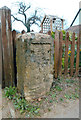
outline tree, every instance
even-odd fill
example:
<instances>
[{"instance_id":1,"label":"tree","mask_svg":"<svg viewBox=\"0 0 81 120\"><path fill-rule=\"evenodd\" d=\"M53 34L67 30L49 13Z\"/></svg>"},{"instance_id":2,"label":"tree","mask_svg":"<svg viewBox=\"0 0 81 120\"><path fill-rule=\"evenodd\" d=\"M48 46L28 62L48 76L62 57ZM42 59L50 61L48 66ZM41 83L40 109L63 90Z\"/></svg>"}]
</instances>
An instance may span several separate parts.
<instances>
[{"instance_id":1,"label":"tree","mask_svg":"<svg viewBox=\"0 0 81 120\"><path fill-rule=\"evenodd\" d=\"M18 14L22 15L24 18L24 20L22 20L18 18L13 15L11 16L15 19L13 20L16 21L14 20L19 21L27 28L27 32L30 32L30 27L34 24L38 25L39 27L39 23L37 22L41 22L41 17L42 16L38 17L37 12L39 11L35 10L33 15L29 17L28 18L26 13L31 7L31 5L27 6L26 5L25 3L21 2L17 4L19 5L19 6L18 13Z\"/></svg>"}]
</instances>

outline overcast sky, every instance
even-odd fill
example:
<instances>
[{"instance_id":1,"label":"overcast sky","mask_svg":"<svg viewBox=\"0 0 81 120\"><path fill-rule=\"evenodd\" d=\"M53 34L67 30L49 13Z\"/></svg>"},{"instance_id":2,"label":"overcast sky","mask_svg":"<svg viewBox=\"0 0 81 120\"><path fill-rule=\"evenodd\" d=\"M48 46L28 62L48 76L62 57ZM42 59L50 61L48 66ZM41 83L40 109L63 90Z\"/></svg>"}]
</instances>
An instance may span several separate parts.
<instances>
[{"instance_id":1,"label":"overcast sky","mask_svg":"<svg viewBox=\"0 0 81 120\"><path fill-rule=\"evenodd\" d=\"M34 10L32 9L38 8L36 7L41 8L42 12L45 14L55 15L64 19L65 19L65 24L66 22L65 28L68 28L72 22L75 16L79 9L79 3L81 0L0 0L0 7L6 6L10 8L15 15L16 11L16 6L15 6L12 4L19 1L23 1L27 4L31 4L33 6L30 8L32 12ZM26 28L19 22L20 23L16 22L15 22L12 24L12 28L15 29L22 31L20 30L24 29ZM38 27L34 26L33 25L32 29L34 28L36 32L38 29ZM78 19L77 19L74 25L78 24Z\"/></svg>"}]
</instances>

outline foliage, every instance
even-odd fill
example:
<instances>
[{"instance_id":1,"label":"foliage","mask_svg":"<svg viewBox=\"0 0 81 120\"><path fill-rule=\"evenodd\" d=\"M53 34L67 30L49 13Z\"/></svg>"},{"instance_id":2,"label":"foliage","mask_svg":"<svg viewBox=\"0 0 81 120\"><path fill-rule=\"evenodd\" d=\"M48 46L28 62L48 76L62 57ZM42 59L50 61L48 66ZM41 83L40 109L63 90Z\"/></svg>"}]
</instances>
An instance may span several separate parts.
<instances>
[{"instance_id":1,"label":"foliage","mask_svg":"<svg viewBox=\"0 0 81 120\"><path fill-rule=\"evenodd\" d=\"M55 32L52 31L51 34L52 38L55 39Z\"/></svg>"},{"instance_id":2,"label":"foliage","mask_svg":"<svg viewBox=\"0 0 81 120\"><path fill-rule=\"evenodd\" d=\"M13 97L16 93L17 91L15 87L11 87L11 85L9 88L7 87L4 89L5 95L7 98L12 99L13 99Z\"/></svg>"},{"instance_id":3,"label":"foliage","mask_svg":"<svg viewBox=\"0 0 81 120\"><path fill-rule=\"evenodd\" d=\"M73 99L76 100L74 99L79 98L79 95L77 93L73 93L70 95L71 94L66 94L63 96L67 99Z\"/></svg>"},{"instance_id":4,"label":"foliage","mask_svg":"<svg viewBox=\"0 0 81 120\"><path fill-rule=\"evenodd\" d=\"M63 98L59 98L61 99L59 100L63 102L65 100Z\"/></svg>"},{"instance_id":5,"label":"foliage","mask_svg":"<svg viewBox=\"0 0 81 120\"><path fill-rule=\"evenodd\" d=\"M64 69L64 58L62 58L62 66Z\"/></svg>"},{"instance_id":6,"label":"foliage","mask_svg":"<svg viewBox=\"0 0 81 120\"><path fill-rule=\"evenodd\" d=\"M56 87L56 90L61 91L62 91L62 88L60 86L56 85L55 89Z\"/></svg>"},{"instance_id":7,"label":"foliage","mask_svg":"<svg viewBox=\"0 0 81 120\"><path fill-rule=\"evenodd\" d=\"M38 106L30 104L29 102L25 100L26 99L17 93L17 89L15 87L11 87L10 85L9 89L7 86L4 90L5 92L5 96L9 99L11 100L12 99L15 109L19 110L21 114L22 113L27 112L27 115L28 113L30 117L30 114L37 115L39 112L40 108Z\"/></svg>"},{"instance_id":8,"label":"foliage","mask_svg":"<svg viewBox=\"0 0 81 120\"><path fill-rule=\"evenodd\" d=\"M66 82L69 83L74 83L74 80L70 79L66 79Z\"/></svg>"}]
</instances>

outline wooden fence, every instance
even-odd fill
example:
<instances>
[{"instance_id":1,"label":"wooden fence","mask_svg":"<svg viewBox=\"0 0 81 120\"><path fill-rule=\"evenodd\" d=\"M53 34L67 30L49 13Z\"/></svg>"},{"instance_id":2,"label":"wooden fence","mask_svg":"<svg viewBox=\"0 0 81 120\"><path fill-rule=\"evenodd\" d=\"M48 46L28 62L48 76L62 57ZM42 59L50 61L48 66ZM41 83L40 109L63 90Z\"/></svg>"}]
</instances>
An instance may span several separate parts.
<instances>
[{"instance_id":1,"label":"wooden fence","mask_svg":"<svg viewBox=\"0 0 81 120\"><path fill-rule=\"evenodd\" d=\"M61 31L60 34L57 30L55 33L55 37L54 42L55 48L54 52L55 50L54 55L54 73L55 71L54 77L57 78L57 77L62 75L62 72L66 77L69 73L71 77L72 76L74 76L72 75L78 76L79 72L79 63L80 47L80 39L81 35L79 34L78 33L78 38L76 42L75 39L75 33L72 34L72 41L69 40L69 34L67 31L66 36L64 41L63 38L63 34ZM76 59L75 67L74 69L74 65L75 49L75 45L76 47ZM69 51L69 44L71 47L71 48ZM68 52L70 51L70 55L68 55ZM63 58L63 54L65 54L64 56L64 60ZM62 65L62 64L64 64L64 69ZM63 49L63 45L64 47L64 52ZM68 61L69 58L69 62ZM69 63L69 67L68 66Z\"/></svg>"}]
</instances>

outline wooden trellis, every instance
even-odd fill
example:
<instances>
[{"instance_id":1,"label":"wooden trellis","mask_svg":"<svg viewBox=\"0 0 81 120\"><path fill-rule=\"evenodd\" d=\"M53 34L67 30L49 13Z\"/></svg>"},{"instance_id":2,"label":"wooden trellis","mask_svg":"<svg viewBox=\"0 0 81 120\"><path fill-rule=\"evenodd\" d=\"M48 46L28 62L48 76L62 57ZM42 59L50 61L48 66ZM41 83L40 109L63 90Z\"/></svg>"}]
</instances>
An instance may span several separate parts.
<instances>
[{"instance_id":1,"label":"wooden trellis","mask_svg":"<svg viewBox=\"0 0 81 120\"><path fill-rule=\"evenodd\" d=\"M62 30L63 28L63 23L64 19L62 19L56 16L49 15L45 15L45 16L41 24L41 32L43 33L47 33L49 31L55 31L57 29L58 30Z\"/></svg>"}]
</instances>

